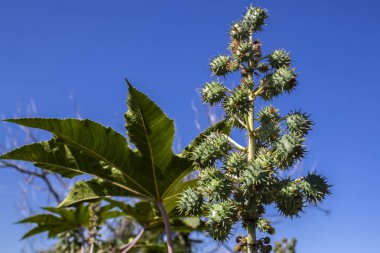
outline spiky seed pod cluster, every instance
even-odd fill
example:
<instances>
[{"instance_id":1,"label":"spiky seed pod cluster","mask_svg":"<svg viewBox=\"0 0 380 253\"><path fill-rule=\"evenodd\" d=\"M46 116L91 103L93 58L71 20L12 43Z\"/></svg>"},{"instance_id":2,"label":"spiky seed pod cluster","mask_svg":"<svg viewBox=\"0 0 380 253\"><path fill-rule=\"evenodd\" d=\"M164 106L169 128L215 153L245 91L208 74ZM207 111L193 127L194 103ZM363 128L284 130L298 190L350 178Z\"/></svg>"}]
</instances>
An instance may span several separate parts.
<instances>
[{"instance_id":1,"label":"spiky seed pod cluster","mask_svg":"<svg viewBox=\"0 0 380 253\"><path fill-rule=\"evenodd\" d=\"M272 177L270 176L271 172L262 168L257 164L253 162L251 162L243 173L242 177L240 178L241 182L243 188L246 193L250 193L255 191L259 191L264 189L269 186L272 182Z\"/></svg>"},{"instance_id":2,"label":"spiky seed pod cluster","mask_svg":"<svg viewBox=\"0 0 380 253\"><path fill-rule=\"evenodd\" d=\"M230 35L233 40L240 41L247 40L249 37L250 31L248 26L243 22L237 22L233 24L230 31Z\"/></svg>"},{"instance_id":3,"label":"spiky seed pod cluster","mask_svg":"<svg viewBox=\"0 0 380 253\"><path fill-rule=\"evenodd\" d=\"M266 144L270 144L275 143L278 139L279 138L281 129L278 123L271 123L273 122L269 123L261 124L261 125L257 132L257 135L261 142L261 143Z\"/></svg>"},{"instance_id":4,"label":"spiky seed pod cluster","mask_svg":"<svg viewBox=\"0 0 380 253\"><path fill-rule=\"evenodd\" d=\"M178 208L181 213L185 213L187 215L195 216L200 215L202 214L203 208L203 204L204 202L202 194L192 189L188 189L183 192L180 200L178 204Z\"/></svg>"},{"instance_id":5,"label":"spiky seed pod cluster","mask_svg":"<svg viewBox=\"0 0 380 253\"><path fill-rule=\"evenodd\" d=\"M329 188L331 187L327 182L326 178L323 176L319 175L314 172L310 173L308 173L308 175L300 180L299 185L302 190L302 193L305 199L310 203L317 203L324 199L326 196L330 194L330 192Z\"/></svg>"},{"instance_id":6,"label":"spiky seed pod cluster","mask_svg":"<svg viewBox=\"0 0 380 253\"><path fill-rule=\"evenodd\" d=\"M276 201L277 207L282 215L290 217L299 216L299 214L303 209L305 205L304 204L304 200L302 196L301 189L296 181L284 180L280 183L280 187L281 187L277 193L277 197Z\"/></svg>"},{"instance_id":7,"label":"spiky seed pod cluster","mask_svg":"<svg viewBox=\"0 0 380 253\"><path fill-rule=\"evenodd\" d=\"M269 105L261 109L258 113L258 121L262 124L274 123L278 123L281 117L279 113L279 110L273 106Z\"/></svg>"},{"instance_id":8,"label":"spiky seed pod cluster","mask_svg":"<svg viewBox=\"0 0 380 253\"><path fill-rule=\"evenodd\" d=\"M304 113L299 112L295 111L297 112L290 113L286 118L286 123L287 127L292 134L303 136L307 134L311 129L313 125L313 123L310 119L310 118L311 117Z\"/></svg>"},{"instance_id":9,"label":"spiky seed pod cluster","mask_svg":"<svg viewBox=\"0 0 380 253\"><path fill-rule=\"evenodd\" d=\"M212 74L218 76L223 76L227 74L230 70L231 59L229 56L223 55L219 55L221 56L216 57L211 61L210 66Z\"/></svg>"},{"instance_id":10,"label":"spiky seed pod cluster","mask_svg":"<svg viewBox=\"0 0 380 253\"><path fill-rule=\"evenodd\" d=\"M320 203L330 192L326 179L315 173L296 179L286 177L286 172L306 155L305 139L313 124L308 115L299 111L294 111L282 117L278 109L270 105L264 107L258 111L254 111L256 99L267 101L285 93L290 93L297 85L297 74L291 66L291 59L289 53L281 48L265 56L262 43L256 36L262 29L268 16L267 10L251 6L241 20L231 26L229 47L230 55L221 55L211 60L210 66L212 75L219 77L240 70L241 80L236 88L228 88L218 81L213 81L204 85L201 92L204 102L210 105L221 104L225 113L225 120L231 127L244 130L249 139L249 147L243 147L223 134L215 133L208 136L192 149L191 158L199 171L198 181L196 185L197 190L184 192L179 207L181 211L190 214L202 213L207 219L207 231L216 240L223 241L227 239L234 223L239 220L245 229L252 228L252 224L263 233L274 234L275 230L268 220L264 218L266 206L273 205L277 207L278 212L288 217L295 217L300 214L307 203ZM255 248L254 252L263 253L271 250L268 239L264 238L249 242L249 236L241 236L237 246L237 252ZM194 212L187 211L194 208Z\"/></svg>"},{"instance_id":11,"label":"spiky seed pod cluster","mask_svg":"<svg viewBox=\"0 0 380 253\"><path fill-rule=\"evenodd\" d=\"M214 81L213 81L209 83L206 83L203 87L201 91L202 97L204 102L210 104L210 105L214 105L219 103L223 100L226 95L226 88L222 83Z\"/></svg>"},{"instance_id":12,"label":"spiky seed pod cluster","mask_svg":"<svg viewBox=\"0 0 380 253\"><path fill-rule=\"evenodd\" d=\"M291 63L291 58L289 54L289 53L282 49L278 50L276 50L271 53L269 57L269 62L272 67L277 69L281 67L289 67Z\"/></svg>"},{"instance_id":13,"label":"spiky seed pod cluster","mask_svg":"<svg viewBox=\"0 0 380 253\"><path fill-rule=\"evenodd\" d=\"M295 162L300 161L306 155L306 150L304 144L304 138L289 133L283 135L280 140L276 144L274 155L274 159L278 168L287 169L295 164Z\"/></svg>"},{"instance_id":14,"label":"spiky seed pod cluster","mask_svg":"<svg viewBox=\"0 0 380 253\"><path fill-rule=\"evenodd\" d=\"M294 69L291 69L287 67L280 67L272 74L271 75L266 77L264 82L267 83L266 89L264 91L261 95L261 97L265 100L270 100L276 97L285 92L289 93L290 92L296 87L297 83L296 78L297 78L297 74Z\"/></svg>"},{"instance_id":15,"label":"spiky seed pod cluster","mask_svg":"<svg viewBox=\"0 0 380 253\"><path fill-rule=\"evenodd\" d=\"M254 51L253 45L252 43L248 41L244 41L244 42L239 43L234 54L234 57L238 59L241 62L246 62L252 58L255 52Z\"/></svg>"},{"instance_id":16,"label":"spiky seed pod cluster","mask_svg":"<svg viewBox=\"0 0 380 253\"><path fill-rule=\"evenodd\" d=\"M258 7L250 6L247 11L244 17L243 16L243 21L249 28L251 30L255 32L257 31L261 31L263 26L265 25L265 21L268 17L269 15L267 10Z\"/></svg>"},{"instance_id":17,"label":"spiky seed pod cluster","mask_svg":"<svg viewBox=\"0 0 380 253\"><path fill-rule=\"evenodd\" d=\"M236 220L236 207L231 202L227 201L223 201L215 204L209 207L208 214L206 217L208 219L206 223L206 228L209 235L215 240L223 242L223 241L227 240L230 234L231 229Z\"/></svg>"},{"instance_id":18,"label":"spiky seed pod cluster","mask_svg":"<svg viewBox=\"0 0 380 253\"><path fill-rule=\"evenodd\" d=\"M224 176L219 170L213 167L210 167L200 172L199 178L201 183L200 182L200 187L201 191L207 194L208 198L210 202L216 202L226 200L228 199L232 192L232 183L229 178Z\"/></svg>"},{"instance_id":19,"label":"spiky seed pod cluster","mask_svg":"<svg viewBox=\"0 0 380 253\"><path fill-rule=\"evenodd\" d=\"M242 153L235 152L233 153L232 153L225 159L223 167L227 175L233 176L234 177L238 177L245 171L246 171L248 166L246 154Z\"/></svg>"},{"instance_id":20,"label":"spiky seed pod cluster","mask_svg":"<svg viewBox=\"0 0 380 253\"><path fill-rule=\"evenodd\" d=\"M198 168L202 169L213 166L216 161L228 153L231 148L231 146L226 136L222 134L218 133L213 133L207 137L205 141L193 149L192 154L192 159Z\"/></svg>"},{"instance_id":21,"label":"spiky seed pod cluster","mask_svg":"<svg viewBox=\"0 0 380 253\"><path fill-rule=\"evenodd\" d=\"M234 115L240 117L245 114L249 112L251 109L250 91L247 87L239 86L224 100L223 106L225 111L228 116L233 117Z\"/></svg>"},{"instance_id":22,"label":"spiky seed pod cluster","mask_svg":"<svg viewBox=\"0 0 380 253\"><path fill-rule=\"evenodd\" d=\"M260 147L257 151L256 157L254 163L259 165L260 167L265 169L266 170L272 171L275 166L275 163L273 157L273 151L270 150L264 147Z\"/></svg>"}]
</instances>

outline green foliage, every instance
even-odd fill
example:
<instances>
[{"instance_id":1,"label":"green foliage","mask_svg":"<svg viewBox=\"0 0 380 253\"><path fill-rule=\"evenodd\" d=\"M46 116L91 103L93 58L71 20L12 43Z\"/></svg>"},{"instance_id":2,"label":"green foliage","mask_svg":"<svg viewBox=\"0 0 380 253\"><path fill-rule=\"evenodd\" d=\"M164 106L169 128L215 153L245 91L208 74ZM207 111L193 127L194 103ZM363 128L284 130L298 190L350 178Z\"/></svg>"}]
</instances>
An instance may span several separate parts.
<instances>
[{"instance_id":1,"label":"green foliage","mask_svg":"<svg viewBox=\"0 0 380 253\"><path fill-rule=\"evenodd\" d=\"M45 210L51 213L49 213L32 216L18 222L19 223L33 223L37 225L37 226L25 234L22 238L23 239L27 238L40 233L48 232L49 239L50 238L54 237L61 233L68 232L73 232L79 230L84 227L88 227L89 223L90 215L89 206L81 205L76 208L67 209L61 208L48 207L42 208Z\"/></svg>"},{"instance_id":2,"label":"green foliage","mask_svg":"<svg viewBox=\"0 0 380 253\"><path fill-rule=\"evenodd\" d=\"M286 115L282 116L277 108L271 105L266 105L260 110L255 109L256 100L269 101L283 94L292 92L296 88L298 75L291 65L291 58L288 52L282 49L276 50L266 56L262 56L262 42L257 39L257 33L262 30L268 16L267 10L251 6L241 20L233 24L230 32L231 40L228 47L231 54L221 55L210 62L212 75L221 77L240 70L241 80L232 90L220 82L213 81L206 83L202 91L204 102L212 105L221 104L225 113L225 121L232 127L244 130L249 141L248 147L243 147L227 135L217 131L193 146L191 159L199 171L198 180L193 190L189 189L182 196L179 206L180 211L187 214L200 215L206 217L206 230L215 240L222 241L228 240L232 226L239 221L247 231L247 236L238 237L236 250L250 253L271 252L270 238L266 237L260 239L256 238L256 230L273 235L275 231L269 220L265 218L266 206L271 205L275 206L280 214L292 218L300 215L308 203L319 204L330 192L328 183L324 177L313 172L304 177L296 178L288 177L286 173L306 155L305 139L314 124L308 115L299 111L294 111Z\"/></svg>"},{"instance_id":3,"label":"green foliage","mask_svg":"<svg viewBox=\"0 0 380 253\"><path fill-rule=\"evenodd\" d=\"M172 150L172 144L174 133L174 124L149 98L129 85L129 94L128 101L129 109L126 115L126 127L130 140L138 149L132 150L124 137L110 128L106 128L92 121L71 119L62 120L56 119L13 119L8 121L22 125L50 131L54 136L50 141L28 145L15 150L1 156L2 159L10 159L30 161L43 168L60 174L67 177L71 177L82 174L87 174L97 178L87 181L79 181L65 200L61 205L67 206L86 201L90 201L109 196L132 196L151 201L173 199L179 190L187 185L181 179L192 170L192 166L186 159L174 154Z\"/></svg>"},{"instance_id":4,"label":"green foliage","mask_svg":"<svg viewBox=\"0 0 380 253\"><path fill-rule=\"evenodd\" d=\"M215 130L228 133L228 127L222 122L207 130L193 141L180 155L173 154L172 147L174 135L174 124L152 100L128 83L128 111L125 115L127 132L130 141L137 149L132 149L126 138L112 129L103 126L90 120L33 118L27 119L11 119L6 121L51 132L54 137L49 141L27 145L2 155L0 159L8 159L28 161L41 168L70 178L82 175L90 175L93 179L77 181L59 207L75 206L84 202L92 202L111 197L131 197L165 207L162 211L174 216L174 211L180 193L193 185L194 181L185 182L183 178L194 169L189 159L189 151L196 144L206 138ZM168 227L171 218L169 216Z\"/></svg>"},{"instance_id":5,"label":"green foliage","mask_svg":"<svg viewBox=\"0 0 380 253\"><path fill-rule=\"evenodd\" d=\"M54 238L59 239L54 248L57 252L78 252L87 245L98 244L97 237L102 224L108 219L112 219L121 216L120 212L112 210L113 206L100 206L99 203L94 203L87 205L78 205L77 207L65 208L46 207L42 208L50 213L46 213L32 216L18 222L19 223L32 223L36 225L35 227L25 234L22 238L23 239L42 233L48 232L48 238Z\"/></svg>"}]
</instances>

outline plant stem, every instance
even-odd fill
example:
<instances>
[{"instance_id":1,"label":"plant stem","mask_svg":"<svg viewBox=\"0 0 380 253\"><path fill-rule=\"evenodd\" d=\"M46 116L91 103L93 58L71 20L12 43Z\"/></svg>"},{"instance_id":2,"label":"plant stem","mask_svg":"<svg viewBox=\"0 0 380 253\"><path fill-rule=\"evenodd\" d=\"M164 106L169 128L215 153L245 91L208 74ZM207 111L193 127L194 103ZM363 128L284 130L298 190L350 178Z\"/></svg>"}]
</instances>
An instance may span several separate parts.
<instances>
[{"instance_id":1,"label":"plant stem","mask_svg":"<svg viewBox=\"0 0 380 253\"><path fill-rule=\"evenodd\" d=\"M167 237L167 241L168 253L173 253L173 245L171 228L169 218L164 206L163 207L163 203L159 200L157 200L156 203L161 213L163 220L165 228L166 235Z\"/></svg>"},{"instance_id":2,"label":"plant stem","mask_svg":"<svg viewBox=\"0 0 380 253\"><path fill-rule=\"evenodd\" d=\"M248 231L247 239L247 243L248 253L257 253L257 248L255 247L256 237L256 222L252 218L257 215L256 214L256 208L254 199L251 197L248 202L248 207L249 219L247 222L247 233ZM255 137L253 132L249 130L248 137L249 135L248 157L248 161L253 161L255 158L255 151L256 147L255 142ZM251 129L254 129L254 104L252 101L252 111L248 114L249 122Z\"/></svg>"},{"instance_id":3,"label":"plant stem","mask_svg":"<svg viewBox=\"0 0 380 253\"><path fill-rule=\"evenodd\" d=\"M256 204L254 198L250 197L248 201L248 212L247 231L248 235L247 236L247 247L248 253L257 253L257 248L255 244L256 242L256 223L255 219L256 213ZM254 95L253 93L251 98L252 106L251 110L248 114L248 122L246 123L248 127L247 131L248 131L249 142L248 151L248 161L253 161L255 158L256 144L256 140L254 132L255 127L254 116L254 108L255 110L254 101ZM248 67L252 72L253 68L253 64L252 61L248 61ZM251 43L253 43L253 34L251 33L249 38ZM250 75L249 78L253 81L253 76Z\"/></svg>"}]
</instances>

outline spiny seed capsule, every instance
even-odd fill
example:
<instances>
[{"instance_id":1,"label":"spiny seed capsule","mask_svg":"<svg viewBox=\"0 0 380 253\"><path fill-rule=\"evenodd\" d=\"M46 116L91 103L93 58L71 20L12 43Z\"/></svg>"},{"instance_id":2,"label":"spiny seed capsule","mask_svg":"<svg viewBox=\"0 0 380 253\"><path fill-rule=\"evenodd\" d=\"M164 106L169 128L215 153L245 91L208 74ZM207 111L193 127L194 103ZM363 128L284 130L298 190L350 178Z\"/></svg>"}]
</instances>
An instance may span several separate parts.
<instances>
[{"instance_id":1,"label":"spiny seed capsule","mask_svg":"<svg viewBox=\"0 0 380 253\"><path fill-rule=\"evenodd\" d=\"M210 105L214 105L219 103L222 101L226 94L226 88L222 83L214 81L205 84L202 89L201 92L204 102L210 104Z\"/></svg>"},{"instance_id":2,"label":"spiny seed capsule","mask_svg":"<svg viewBox=\"0 0 380 253\"><path fill-rule=\"evenodd\" d=\"M229 56L221 55L212 60L210 64L211 71L213 75L219 76L223 76L227 74L230 70L229 71L229 67L231 60Z\"/></svg>"},{"instance_id":3,"label":"spiny seed capsule","mask_svg":"<svg viewBox=\"0 0 380 253\"><path fill-rule=\"evenodd\" d=\"M277 68L285 66L287 67L290 66L291 62L291 59L289 53L282 49L278 50L273 51L269 57L269 61L270 65L274 68Z\"/></svg>"}]
</instances>

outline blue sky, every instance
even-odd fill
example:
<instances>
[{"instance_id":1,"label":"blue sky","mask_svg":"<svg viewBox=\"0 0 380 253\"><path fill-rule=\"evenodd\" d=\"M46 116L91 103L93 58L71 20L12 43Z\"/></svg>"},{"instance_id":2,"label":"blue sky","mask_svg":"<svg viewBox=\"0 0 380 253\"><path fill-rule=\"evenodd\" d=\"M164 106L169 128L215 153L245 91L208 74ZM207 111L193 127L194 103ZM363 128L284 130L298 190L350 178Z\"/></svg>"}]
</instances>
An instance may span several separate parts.
<instances>
[{"instance_id":1,"label":"blue sky","mask_svg":"<svg viewBox=\"0 0 380 253\"><path fill-rule=\"evenodd\" d=\"M96 120L105 125L117 126L116 118L122 119L122 113L126 110L125 99L128 92L123 80L126 76L136 87L149 95L176 121L177 134L183 146L199 133L194 124L194 113L191 108L191 100L199 107L202 126L206 128L207 122L197 91L203 83L210 80L208 59L226 51L229 26L233 20L237 20L251 2L234 0L134 1L10 1L1 0L0 8L0 113L11 118L20 102L26 103L32 99L36 102L39 116L64 118L74 116L69 96L73 94L78 102L82 116ZM309 153L302 165L305 170L315 168L330 179L333 193L322 206L333 211L329 216L311 207L300 219L282 222L277 226L278 236L297 237L299 241L299 252L378 252L380 193L379 174L380 162L377 156L380 150L379 111L378 97L380 93L379 77L380 65L380 29L379 2L371 0L353 1L306 1L298 0L284 1L252 1L269 9L271 16L264 33L259 35L267 52L277 48L285 48L291 52L295 66L300 75L300 85L292 96L284 96L274 102L284 112L301 108L311 114L316 124L308 139ZM0 239L2 252L18 252L21 244L18 240L26 227L11 224L20 218L15 204L21 195L18 185L20 177L12 171L2 170L0 176ZM5 132L0 129L0 140L5 139Z\"/></svg>"}]
</instances>

